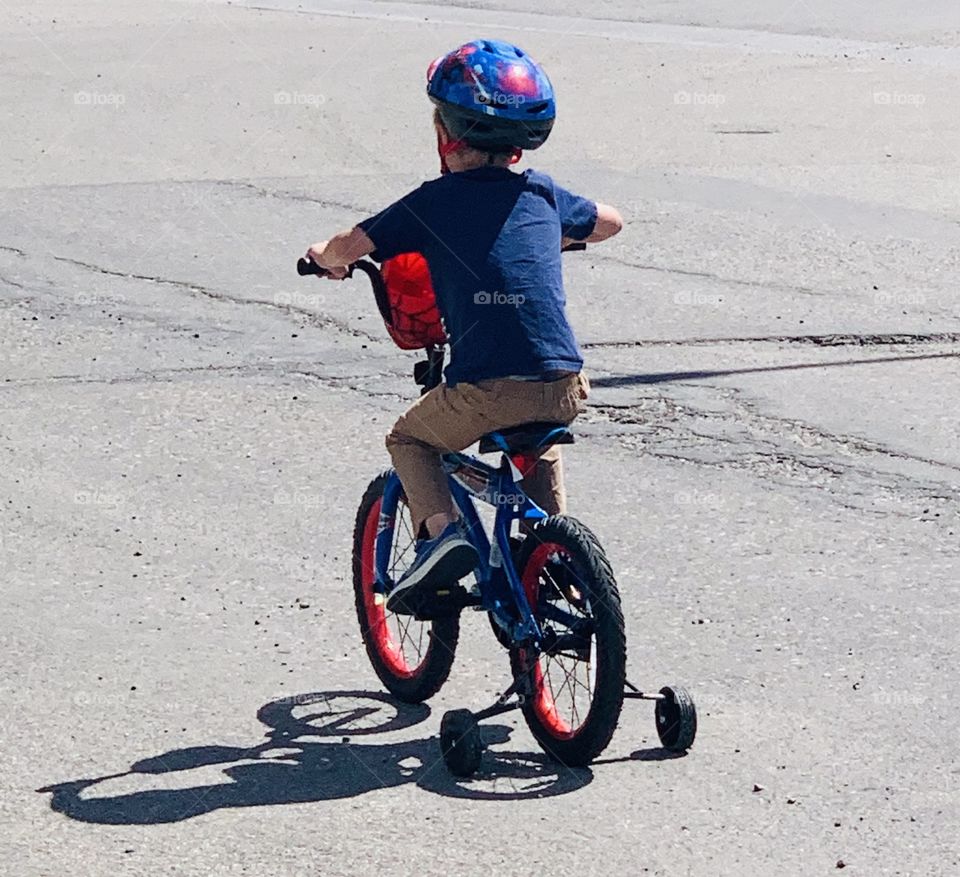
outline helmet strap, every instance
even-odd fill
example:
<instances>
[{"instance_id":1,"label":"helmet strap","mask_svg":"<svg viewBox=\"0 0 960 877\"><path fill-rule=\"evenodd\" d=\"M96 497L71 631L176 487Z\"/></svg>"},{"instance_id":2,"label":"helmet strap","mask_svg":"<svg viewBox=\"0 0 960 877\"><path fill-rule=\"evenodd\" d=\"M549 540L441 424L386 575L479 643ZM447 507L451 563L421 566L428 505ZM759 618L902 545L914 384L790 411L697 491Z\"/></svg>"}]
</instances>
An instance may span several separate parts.
<instances>
[{"instance_id":1,"label":"helmet strap","mask_svg":"<svg viewBox=\"0 0 960 877\"><path fill-rule=\"evenodd\" d=\"M445 143L441 141L439 131L437 137L437 149L441 165L441 175L450 174L450 170L446 160L448 155L465 147L466 143L462 140L458 139L450 140Z\"/></svg>"}]
</instances>

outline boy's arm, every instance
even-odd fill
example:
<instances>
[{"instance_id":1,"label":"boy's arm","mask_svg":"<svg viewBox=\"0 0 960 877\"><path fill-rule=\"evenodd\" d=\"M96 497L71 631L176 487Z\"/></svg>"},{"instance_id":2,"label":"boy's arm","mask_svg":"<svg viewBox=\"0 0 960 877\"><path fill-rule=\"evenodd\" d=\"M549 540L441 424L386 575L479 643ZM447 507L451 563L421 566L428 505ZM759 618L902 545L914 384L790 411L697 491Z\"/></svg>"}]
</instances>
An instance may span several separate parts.
<instances>
[{"instance_id":1,"label":"boy's arm","mask_svg":"<svg viewBox=\"0 0 960 877\"><path fill-rule=\"evenodd\" d=\"M615 235L623 229L623 218L617 209L607 204L597 203L597 219L593 232L585 239L588 244L602 241Z\"/></svg>"},{"instance_id":2,"label":"boy's arm","mask_svg":"<svg viewBox=\"0 0 960 877\"><path fill-rule=\"evenodd\" d=\"M596 207L596 220L592 232L585 238L577 239L570 237L563 237L561 246L566 246L573 242L588 243L596 243L607 239L619 233L623 227L623 218L617 209L609 205L597 202Z\"/></svg>"},{"instance_id":3,"label":"boy's arm","mask_svg":"<svg viewBox=\"0 0 960 877\"><path fill-rule=\"evenodd\" d=\"M623 221L619 212L612 206L594 201L576 194L551 181L561 225L561 234L564 245L571 242L594 243L602 241L618 233L622 229Z\"/></svg>"},{"instance_id":4,"label":"boy's arm","mask_svg":"<svg viewBox=\"0 0 960 877\"><path fill-rule=\"evenodd\" d=\"M339 233L329 240L316 243L308 249L307 258L329 271L334 278L341 279L346 275L346 269L349 265L374 251L375 246L365 231L358 227Z\"/></svg>"},{"instance_id":5,"label":"boy's arm","mask_svg":"<svg viewBox=\"0 0 960 877\"><path fill-rule=\"evenodd\" d=\"M342 232L329 240L316 243L308 251L307 257L330 271L330 276L341 280L345 275L347 266L366 255L373 254L376 261L383 261L404 252L423 252L424 230L428 226L423 217L427 215L430 204L429 184L425 184L377 214L361 221L352 229Z\"/></svg>"}]
</instances>

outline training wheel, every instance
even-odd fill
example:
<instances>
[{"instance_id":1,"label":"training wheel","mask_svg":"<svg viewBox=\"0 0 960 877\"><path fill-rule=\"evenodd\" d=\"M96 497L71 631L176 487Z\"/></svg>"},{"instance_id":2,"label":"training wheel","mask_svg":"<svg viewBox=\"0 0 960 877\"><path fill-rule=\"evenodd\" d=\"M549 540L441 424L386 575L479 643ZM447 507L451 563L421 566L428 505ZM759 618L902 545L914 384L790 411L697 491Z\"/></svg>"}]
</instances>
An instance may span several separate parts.
<instances>
[{"instance_id":1,"label":"training wheel","mask_svg":"<svg viewBox=\"0 0 960 877\"><path fill-rule=\"evenodd\" d=\"M440 744L444 761L451 773L459 777L468 777L475 773L480 764L483 748L479 725L469 709L457 709L445 713L441 721L440 734Z\"/></svg>"},{"instance_id":2,"label":"training wheel","mask_svg":"<svg viewBox=\"0 0 960 877\"><path fill-rule=\"evenodd\" d=\"M673 752L681 752L690 748L695 740L697 728L697 719L695 706L692 697L685 688L677 686L659 689L663 698L656 701L655 714L658 735L663 747Z\"/></svg>"}]
</instances>

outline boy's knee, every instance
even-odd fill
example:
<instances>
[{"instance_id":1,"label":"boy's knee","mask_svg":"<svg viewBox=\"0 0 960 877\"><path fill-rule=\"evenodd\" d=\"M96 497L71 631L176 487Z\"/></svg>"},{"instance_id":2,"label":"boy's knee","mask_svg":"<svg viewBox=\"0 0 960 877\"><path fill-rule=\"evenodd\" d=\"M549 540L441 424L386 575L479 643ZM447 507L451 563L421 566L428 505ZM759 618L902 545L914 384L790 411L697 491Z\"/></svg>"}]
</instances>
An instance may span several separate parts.
<instances>
[{"instance_id":1,"label":"boy's knee","mask_svg":"<svg viewBox=\"0 0 960 877\"><path fill-rule=\"evenodd\" d=\"M385 435L385 445L388 450L393 456L398 449L405 449L414 448L431 453L439 454L442 451L435 447L403 432L398 429L398 425L396 425Z\"/></svg>"},{"instance_id":2,"label":"boy's knee","mask_svg":"<svg viewBox=\"0 0 960 877\"><path fill-rule=\"evenodd\" d=\"M414 431L411 427L407 414L405 413L398 418L387 433L385 439L385 443L388 449L403 444L419 444L418 440L413 436Z\"/></svg>"},{"instance_id":3,"label":"boy's knee","mask_svg":"<svg viewBox=\"0 0 960 877\"><path fill-rule=\"evenodd\" d=\"M404 449L409 447L409 440L403 435L392 429L385 435L385 446L392 461L395 467L397 465L398 453L402 459Z\"/></svg>"},{"instance_id":4,"label":"boy's knee","mask_svg":"<svg viewBox=\"0 0 960 877\"><path fill-rule=\"evenodd\" d=\"M385 436L385 444L388 450L402 444L408 443L411 440L404 428L405 417L401 416L392 426Z\"/></svg>"}]
</instances>

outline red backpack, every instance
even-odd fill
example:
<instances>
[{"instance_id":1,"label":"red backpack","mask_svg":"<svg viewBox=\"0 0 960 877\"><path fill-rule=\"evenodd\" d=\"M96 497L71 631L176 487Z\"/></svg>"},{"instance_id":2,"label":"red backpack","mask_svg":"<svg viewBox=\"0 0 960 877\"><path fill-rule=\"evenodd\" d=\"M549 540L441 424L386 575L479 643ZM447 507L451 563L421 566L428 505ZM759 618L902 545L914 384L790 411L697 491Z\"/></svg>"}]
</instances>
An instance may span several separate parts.
<instances>
[{"instance_id":1,"label":"red backpack","mask_svg":"<svg viewBox=\"0 0 960 877\"><path fill-rule=\"evenodd\" d=\"M383 262L380 271L382 284L375 284L377 304L391 338L402 349L428 348L446 343L447 339L437 306L428 266L425 258L419 253L404 253Z\"/></svg>"}]
</instances>

